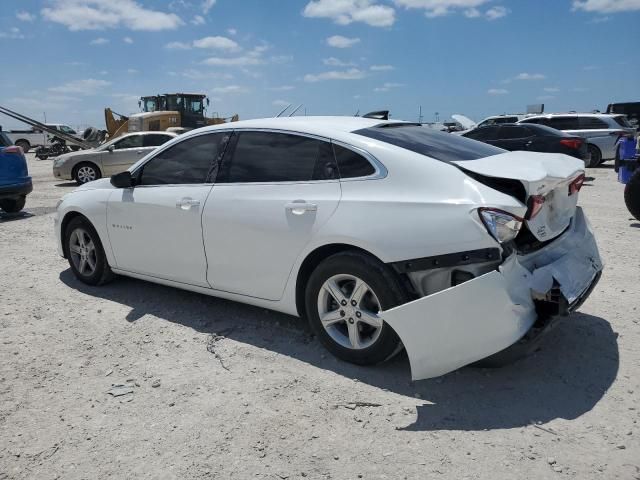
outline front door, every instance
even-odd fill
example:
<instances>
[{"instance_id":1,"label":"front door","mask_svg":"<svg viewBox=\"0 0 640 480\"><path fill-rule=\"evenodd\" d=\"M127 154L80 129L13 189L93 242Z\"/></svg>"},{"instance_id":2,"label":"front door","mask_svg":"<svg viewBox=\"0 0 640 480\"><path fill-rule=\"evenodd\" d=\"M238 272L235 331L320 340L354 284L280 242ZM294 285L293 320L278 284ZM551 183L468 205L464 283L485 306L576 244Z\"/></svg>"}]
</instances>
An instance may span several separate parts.
<instances>
[{"instance_id":1,"label":"front door","mask_svg":"<svg viewBox=\"0 0 640 480\"><path fill-rule=\"evenodd\" d=\"M189 138L162 151L138 168L133 174L136 179L136 187L117 190L109 197L107 215L108 232L117 268L130 272L142 274L192 285L207 287L206 273L207 265L202 238L201 215L213 185L210 180L217 159L224 134L205 134Z\"/></svg>"},{"instance_id":2,"label":"front door","mask_svg":"<svg viewBox=\"0 0 640 480\"><path fill-rule=\"evenodd\" d=\"M103 176L109 176L127 170L128 168L154 149L143 146L143 135L137 134L133 134L124 137L113 144L109 148L101 157L102 163Z\"/></svg>"},{"instance_id":3,"label":"front door","mask_svg":"<svg viewBox=\"0 0 640 480\"><path fill-rule=\"evenodd\" d=\"M273 132L243 131L238 134L235 140L236 145L232 157L226 156L222 172L212 190L203 213L203 234L208 263L207 279L214 289L271 300L281 299L293 265L301 252L315 234L329 219L337 207L341 194L341 189L330 143L304 136Z\"/></svg>"}]
</instances>

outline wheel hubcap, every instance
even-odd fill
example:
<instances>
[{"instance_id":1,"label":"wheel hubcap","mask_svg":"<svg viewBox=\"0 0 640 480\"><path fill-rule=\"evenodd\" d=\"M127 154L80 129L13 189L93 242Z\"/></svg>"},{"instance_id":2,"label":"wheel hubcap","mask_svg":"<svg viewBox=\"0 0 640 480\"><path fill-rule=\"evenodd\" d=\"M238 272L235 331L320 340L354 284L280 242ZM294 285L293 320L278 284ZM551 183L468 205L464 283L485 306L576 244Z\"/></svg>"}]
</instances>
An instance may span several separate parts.
<instances>
[{"instance_id":1,"label":"wheel hubcap","mask_svg":"<svg viewBox=\"0 0 640 480\"><path fill-rule=\"evenodd\" d=\"M72 262L79 273L85 276L90 276L95 272L97 263L97 254L95 246L87 231L81 228L77 228L71 233L69 241L69 250Z\"/></svg>"},{"instance_id":2,"label":"wheel hubcap","mask_svg":"<svg viewBox=\"0 0 640 480\"><path fill-rule=\"evenodd\" d=\"M324 329L334 341L346 348L359 350L371 346L379 337L383 326L383 322L379 315L381 308L379 301L371 288L362 280L355 276L347 274L341 274L330 277L323 285L318 295L318 313Z\"/></svg>"},{"instance_id":3,"label":"wheel hubcap","mask_svg":"<svg viewBox=\"0 0 640 480\"><path fill-rule=\"evenodd\" d=\"M84 166L79 168L77 175L81 183L86 183L92 181L96 179L97 175L94 169L90 167L86 166Z\"/></svg>"}]
</instances>

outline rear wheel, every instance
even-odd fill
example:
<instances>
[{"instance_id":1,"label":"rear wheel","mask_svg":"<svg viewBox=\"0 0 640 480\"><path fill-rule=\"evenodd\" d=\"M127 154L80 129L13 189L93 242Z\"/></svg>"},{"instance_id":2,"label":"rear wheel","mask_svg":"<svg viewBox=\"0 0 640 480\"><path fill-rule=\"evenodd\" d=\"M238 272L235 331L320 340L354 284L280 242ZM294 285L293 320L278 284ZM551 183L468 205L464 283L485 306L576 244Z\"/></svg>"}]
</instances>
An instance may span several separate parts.
<instances>
[{"instance_id":1,"label":"rear wheel","mask_svg":"<svg viewBox=\"0 0 640 480\"><path fill-rule=\"evenodd\" d=\"M625 203L629 211L633 216L635 218L640 221L640 169L637 169L625 187L624 196Z\"/></svg>"},{"instance_id":2,"label":"rear wheel","mask_svg":"<svg viewBox=\"0 0 640 480\"><path fill-rule=\"evenodd\" d=\"M346 252L334 255L323 261L312 274L307 285L305 298L307 315L311 328L324 346L337 357L356 364L367 365L382 362L398 351L399 339L391 327L382 320L379 313L407 301L407 296L397 277L387 266L370 256L357 252Z\"/></svg>"},{"instance_id":3,"label":"rear wheel","mask_svg":"<svg viewBox=\"0 0 640 480\"><path fill-rule=\"evenodd\" d=\"M30 149L30 144L28 141L24 140L18 140L15 144L15 145L20 147L26 155Z\"/></svg>"},{"instance_id":4,"label":"rear wheel","mask_svg":"<svg viewBox=\"0 0 640 480\"><path fill-rule=\"evenodd\" d=\"M64 242L64 248L67 259L74 274L79 280L88 285L101 285L107 282L113 278L113 274L108 264L104 250L99 237L97 233L89 221L82 217L76 217L69 222L65 231Z\"/></svg>"},{"instance_id":5,"label":"rear wheel","mask_svg":"<svg viewBox=\"0 0 640 480\"><path fill-rule=\"evenodd\" d=\"M593 145L589 144L588 149L590 154L590 158L589 162L584 166L591 168L598 166L602 161L602 156L601 152L599 148Z\"/></svg>"},{"instance_id":6,"label":"rear wheel","mask_svg":"<svg viewBox=\"0 0 640 480\"><path fill-rule=\"evenodd\" d=\"M0 200L0 208L8 213L17 213L21 211L24 207L26 202L26 196L21 196L14 199L6 199Z\"/></svg>"},{"instance_id":7,"label":"rear wheel","mask_svg":"<svg viewBox=\"0 0 640 480\"><path fill-rule=\"evenodd\" d=\"M75 167L73 172L73 176L77 183L81 185L101 178L101 173L98 167L91 163L81 163Z\"/></svg>"}]
</instances>

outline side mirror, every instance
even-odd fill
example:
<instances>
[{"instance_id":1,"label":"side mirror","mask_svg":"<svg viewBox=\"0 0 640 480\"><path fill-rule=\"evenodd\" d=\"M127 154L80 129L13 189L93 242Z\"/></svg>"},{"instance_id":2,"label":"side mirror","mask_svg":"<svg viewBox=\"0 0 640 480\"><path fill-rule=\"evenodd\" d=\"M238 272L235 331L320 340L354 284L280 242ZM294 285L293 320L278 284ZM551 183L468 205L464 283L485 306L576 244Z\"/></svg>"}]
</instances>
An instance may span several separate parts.
<instances>
[{"instance_id":1,"label":"side mirror","mask_svg":"<svg viewBox=\"0 0 640 480\"><path fill-rule=\"evenodd\" d=\"M114 175L110 177L110 182L114 187L119 188L130 188L134 186L132 177L130 171L125 171Z\"/></svg>"},{"instance_id":2,"label":"side mirror","mask_svg":"<svg viewBox=\"0 0 640 480\"><path fill-rule=\"evenodd\" d=\"M113 152L115 149L114 145L110 145L107 150L110 152L108 153L113 153Z\"/></svg>"}]
</instances>

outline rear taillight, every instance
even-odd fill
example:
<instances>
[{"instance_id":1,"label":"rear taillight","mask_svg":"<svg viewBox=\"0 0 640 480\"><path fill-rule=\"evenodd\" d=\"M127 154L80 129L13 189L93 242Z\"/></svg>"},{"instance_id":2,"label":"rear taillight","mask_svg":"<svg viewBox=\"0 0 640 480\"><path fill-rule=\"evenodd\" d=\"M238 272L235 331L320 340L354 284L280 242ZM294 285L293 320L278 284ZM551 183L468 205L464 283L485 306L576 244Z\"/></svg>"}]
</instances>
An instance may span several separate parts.
<instances>
[{"instance_id":1,"label":"rear taillight","mask_svg":"<svg viewBox=\"0 0 640 480\"><path fill-rule=\"evenodd\" d=\"M560 139L560 144L572 149L580 149L583 143L582 140L578 139Z\"/></svg>"},{"instance_id":2,"label":"rear taillight","mask_svg":"<svg viewBox=\"0 0 640 480\"><path fill-rule=\"evenodd\" d=\"M10 147L6 147L3 151L7 154L15 154L22 155L23 153L23 151L21 147L17 146L8 146Z\"/></svg>"},{"instance_id":3,"label":"rear taillight","mask_svg":"<svg viewBox=\"0 0 640 480\"><path fill-rule=\"evenodd\" d=\"M523 219L510 213L501 210L490 208L478 208L480 218L490 234L500 243L504 243L513 240L518 234L523 223Z\"/></svg>"},{"instance_id":4,"label":"rear taillight","mask_svg":"<svg viewBox=\"0 0 640 480\"><path fill-rule=\"evenodd\" d=\"M569 196L570 196L580 191L581 188L584 183L585 179L585 176L586 175L582 174L574 180L569 186Z\"/></svg>"},{"instance_id":5,"label":"rear taillight","mask_svg":"<svg viewBox=\"0 0 640 480\"><path fill-rule=\"evenodd\" d=\"M545 202L545 197L541 195L534 195L529 197L528 204L528 210L525 218L528 220L535 218L542 208Z\"/></svg>"}]
</instances>

